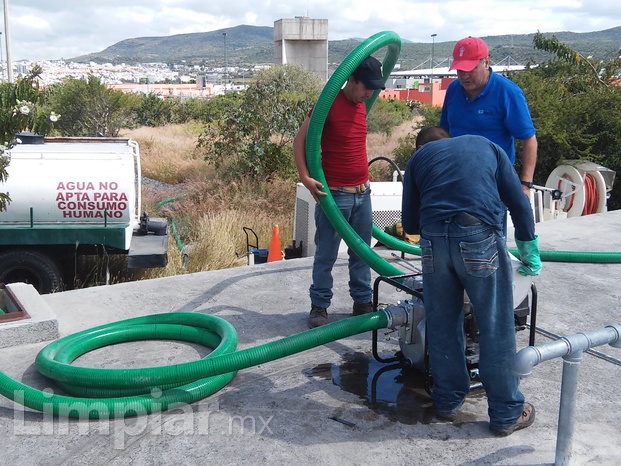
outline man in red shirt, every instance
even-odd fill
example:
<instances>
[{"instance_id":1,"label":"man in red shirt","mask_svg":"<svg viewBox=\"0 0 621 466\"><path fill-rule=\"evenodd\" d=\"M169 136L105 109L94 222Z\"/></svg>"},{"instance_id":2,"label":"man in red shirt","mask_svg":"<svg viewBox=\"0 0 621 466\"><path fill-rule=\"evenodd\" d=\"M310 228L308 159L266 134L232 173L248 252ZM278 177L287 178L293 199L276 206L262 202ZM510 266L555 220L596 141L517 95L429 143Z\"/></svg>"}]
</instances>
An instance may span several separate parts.
<instances>
[{"instance_id":1,"label":"man in red shirt","mask_svg":"<svg viewBox=\"0 0 621 466\"><path fill-rule=\"evenodd\" d=\"M376 58L368 57L354 71L335 98L325 120L321 142L321 162L329 190L345 219L365 242L370 243L373 223L369 184L368 163L366 148L367 127L365 101L378 89L384 89L381 64ZM337 257L341 238L318 204L315 210L316 233L314 238L316 247L313 266L312 283L309 290L311 301L309 327L316 327L328 323L327 309L330 305L332 297L332 269ZM349 292L354 302L353 309L354 316L373 311L370 267L352 251L348 249L349 261ZM318 203L320 196L326 196L323 184L310 176L306 163L305 143L310 117L310 113L298 131L293 145L295 162L301 181Z\"/></svg>"}]
</instances>

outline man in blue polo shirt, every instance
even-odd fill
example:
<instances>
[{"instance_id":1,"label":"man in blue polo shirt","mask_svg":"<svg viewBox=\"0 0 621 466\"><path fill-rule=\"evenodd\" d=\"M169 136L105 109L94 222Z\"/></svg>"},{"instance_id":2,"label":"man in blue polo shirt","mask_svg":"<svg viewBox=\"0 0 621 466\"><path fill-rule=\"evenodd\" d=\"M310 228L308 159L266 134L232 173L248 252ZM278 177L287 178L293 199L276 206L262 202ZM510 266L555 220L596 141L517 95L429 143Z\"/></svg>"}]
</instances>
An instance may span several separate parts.
<instances>
[{"instance_id":1,"label":"man in blue polo shirt","mask_svg":"<svg viewBox=\"0 0 621 466\"><path fill-rule=\"evenodd\" d=\"M521 160L522 165L520 178L523 190L528 196L532 185L537 157L537 146L536 131L532 121L524 93L514 82L492 71L487 46L481 38L467 37L457 42L453 51L453 61L449 69L456 69L458 79L448 86L444 102L439 126L448 131L452 137L468 134L483 136L502 147L513 164L516 158L514 143L515 139L520 141L523 149Z\"/></svg>"}]
</instances>

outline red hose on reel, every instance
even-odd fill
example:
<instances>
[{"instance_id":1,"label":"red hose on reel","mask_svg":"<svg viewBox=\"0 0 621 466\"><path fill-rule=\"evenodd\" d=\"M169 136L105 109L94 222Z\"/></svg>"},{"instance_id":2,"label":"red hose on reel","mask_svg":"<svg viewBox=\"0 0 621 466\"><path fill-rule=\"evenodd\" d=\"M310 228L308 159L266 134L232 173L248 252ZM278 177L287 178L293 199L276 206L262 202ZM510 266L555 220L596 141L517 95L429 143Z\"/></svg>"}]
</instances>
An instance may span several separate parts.
<instances>
[{"instance_id":1,"label":"red hose on reel","mask_svg":"<svg viewBox=\"0 0 621 466\"><path fill-rule=\"evenodd\" d=\"M584 184L585 202L583 210L582 215L589 215L597 212L599 201L599 196L596 182L594 178L590 173L586 173Z\"/></svg>"}]
</instances>

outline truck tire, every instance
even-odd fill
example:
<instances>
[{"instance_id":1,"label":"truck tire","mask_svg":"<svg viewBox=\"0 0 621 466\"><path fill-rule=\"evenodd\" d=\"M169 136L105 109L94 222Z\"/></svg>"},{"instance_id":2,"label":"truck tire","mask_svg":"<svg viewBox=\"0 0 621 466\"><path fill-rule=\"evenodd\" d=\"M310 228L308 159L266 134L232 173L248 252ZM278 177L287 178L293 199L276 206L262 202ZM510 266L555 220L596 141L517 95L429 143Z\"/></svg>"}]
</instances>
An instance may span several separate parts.
<instances>
[{"instance_id":1,"label":"truck tire","mask_svg":"<svg viewBox=\"0 0 621 466\"><path fill-rule=\"evenodd\" d=\"M5 284L19 282L24 282L32 285L41 294L45 294L62 290L62 276L59 268L53 260L47 255L37 251L19 250L14 250L0 253L0 282Z\"/></svg>"}]
</instances>

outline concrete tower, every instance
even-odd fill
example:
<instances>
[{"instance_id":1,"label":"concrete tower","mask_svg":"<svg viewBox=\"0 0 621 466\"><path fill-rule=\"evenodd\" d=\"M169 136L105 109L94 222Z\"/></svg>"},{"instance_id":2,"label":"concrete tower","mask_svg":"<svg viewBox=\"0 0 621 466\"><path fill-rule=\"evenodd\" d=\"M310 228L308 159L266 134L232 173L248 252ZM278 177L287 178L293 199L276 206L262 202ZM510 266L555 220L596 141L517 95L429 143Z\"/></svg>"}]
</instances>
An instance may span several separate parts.
<instances>
[{"instance_id":1,"label":"concrete tower","mask_svg":"<svg viewBox=\"0 0 621 466\"><path fill-rule=\"evenodd\" d=\"M288 19L281 19L274 22L275 64L296 64L316 73L326 82L328 78L328 19L312 19L305 16Z\"/></svg>"}]
</instances>

